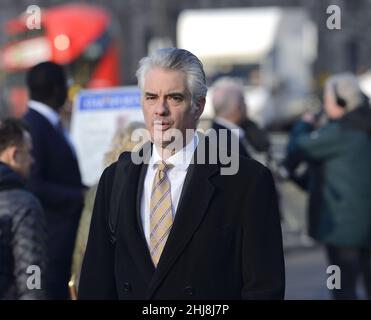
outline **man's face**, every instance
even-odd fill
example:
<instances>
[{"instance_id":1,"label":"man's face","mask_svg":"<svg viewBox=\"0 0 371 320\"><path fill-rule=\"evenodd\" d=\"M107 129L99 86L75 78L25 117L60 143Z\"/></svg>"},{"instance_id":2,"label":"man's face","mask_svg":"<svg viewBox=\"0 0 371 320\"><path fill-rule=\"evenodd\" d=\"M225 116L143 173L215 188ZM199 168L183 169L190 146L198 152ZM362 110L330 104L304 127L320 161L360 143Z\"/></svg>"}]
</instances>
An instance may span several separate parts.
<instances>
[{"instance_id":1,"label":"man's face","mask_svg":"<svg viewBox=\"0 0 371 320\"><path fill-rule=\"evenodd\" d=\"M24 132L24 140L22 145L16 148L14 155L13 160L12 166L14 170L24 177L26 178L29 176L31 167L34 161L32 155L31 156L32 146L32 140L30 135L28 132Z\"/></svg>"},{"instance_id":2,"label":"man's face","mask_svg":"<svg viewBox=\"0 0 371 320\"><path fill-rule=\"evenodd\" d=\"M156 145L165 148L172 140L172 129L177 129L183 134L183 144L185 140L186 129L195 129L198 119L203 111L204 101L200 105L196 110L192 110L191 101L191 94L187 88L186 77L184 73L180 71L170 70L158 68L152 68L146 75L144 81L142 97L143 112L147 128L150 132L152 140Z\"/></svg>"},{"instance_id":3,"label":"man's face","mask_svg":"<svg viewBox=\"0 0 371 320\"><path fill-rule=\"evenodd\" d=\"M56 86L54 90L54 95L56 102L56 106L58 110L61 110L64 105L66 102L68 94L68 89L66 85L67 84L61 84L57 86Z\"/></svg>"}]
</instances>

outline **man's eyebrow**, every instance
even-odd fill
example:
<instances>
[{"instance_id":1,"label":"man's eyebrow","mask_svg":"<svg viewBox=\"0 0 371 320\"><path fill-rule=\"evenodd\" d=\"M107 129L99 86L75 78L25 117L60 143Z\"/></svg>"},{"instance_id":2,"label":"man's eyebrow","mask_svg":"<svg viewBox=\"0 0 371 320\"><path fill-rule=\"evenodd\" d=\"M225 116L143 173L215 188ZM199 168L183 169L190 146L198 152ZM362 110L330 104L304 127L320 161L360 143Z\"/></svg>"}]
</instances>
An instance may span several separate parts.
<instances>
[{"instance_id":1,"label":"man's eyebrow","mask_svg":"<svg viewBox=\"0 0 371 320\"><path fill-rule=\"evenodd\" d=\"M171 92L165 95L171 97L177 96L180 96L184 98L186 95L186 93L182 92L174 91L176 92ZM150 92L146 92L145 91L144 96L154 97L159 96L155 93Z\"/></svg>"},{"instance_id":2,"label":"man's eyebrow","mask_svg":"<svg viewBox=\"0 0 371 320\"><path fill-rule=\"evenodd\" d=\"M184 97L185 95L185 93L183 92L171 92L166 95L168 96L180 96Z\"/></svg>"}]
</instances>

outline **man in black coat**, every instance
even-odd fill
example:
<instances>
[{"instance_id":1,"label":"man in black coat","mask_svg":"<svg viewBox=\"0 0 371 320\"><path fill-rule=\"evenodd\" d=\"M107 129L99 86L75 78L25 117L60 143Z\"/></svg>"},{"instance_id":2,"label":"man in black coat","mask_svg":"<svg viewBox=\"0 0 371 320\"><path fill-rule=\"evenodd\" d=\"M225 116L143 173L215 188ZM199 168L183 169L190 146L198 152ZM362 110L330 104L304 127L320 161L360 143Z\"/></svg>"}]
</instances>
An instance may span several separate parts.
<instances>
[{"instance_id":1,"label":"man in black coat","mask_svg":"<svg viewBox=\"0 0 371 320\"><path fill-rule=\"evenodd\" d=\"M202 64L192 53L181 49L169 48L160 50L141 60L137 75L142 94L143 113L153 144L147 142L140 151L122 154L119 160L105 170L100 181L93 213L88 243L81 274L79 293L80 299L282 299L284 295L285 279L281 232L275 187L269 170L255 161L238 155L232 158L239 170L231 171L218 153L217 144L208 137L194 131L204 108L207 89Z\"/></svg>"},{"instance_id":2,"label":"man in black coat","mask_svg":"<svg viewBox=\"0 0 371 320\"><path fill-rule=\"evenodd\" d=\"M30 188L40 200L46 214L48 233L49 278L48 282L51 299L68 299L68 283L74 242L77 228L83 204L83 188L77 160L68 138L65 134L59 113L67 98L67 90L65 74L61 66L51 62L43 62L31 68L27 75L27 83L31 100L28 104L29 109L24 118L29 127L33 142L33 156L35 161L31 171L30 182Z\"/></svg>"}]
</instances>

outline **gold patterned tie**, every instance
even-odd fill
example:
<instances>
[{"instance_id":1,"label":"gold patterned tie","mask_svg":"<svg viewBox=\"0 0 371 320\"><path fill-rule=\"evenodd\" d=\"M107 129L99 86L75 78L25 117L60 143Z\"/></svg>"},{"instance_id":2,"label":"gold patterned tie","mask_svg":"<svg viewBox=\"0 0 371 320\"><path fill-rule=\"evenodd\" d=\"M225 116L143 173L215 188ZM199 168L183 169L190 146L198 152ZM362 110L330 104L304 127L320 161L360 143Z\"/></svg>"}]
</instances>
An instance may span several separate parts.
<instances>
[{"instance_id":1,"label":"gold patterned tie","mask_svg":"<svg viewBox=\"0 0 371 320\"><path fill-rule=\"evenodd\" d=\"M157 161L157 171L153 182L150 203L150 252L153 263L157 268L157 265L164 247L172 226L173 220L173 214L171 197L170 186L170 181L169 181L166 173L171 167L171 165L167 164L163 161Z\"/></svg>"}]
</instances>

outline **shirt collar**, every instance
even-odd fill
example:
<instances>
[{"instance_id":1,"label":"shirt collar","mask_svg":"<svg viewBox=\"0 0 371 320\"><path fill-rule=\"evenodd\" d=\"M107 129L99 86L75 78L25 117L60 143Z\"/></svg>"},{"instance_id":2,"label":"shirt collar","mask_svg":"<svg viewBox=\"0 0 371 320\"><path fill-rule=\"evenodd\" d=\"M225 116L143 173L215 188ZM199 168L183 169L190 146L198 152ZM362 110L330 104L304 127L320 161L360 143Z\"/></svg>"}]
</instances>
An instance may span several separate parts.
<instances>
[{"instance_id":1,"label":"shirt collar","mask_svg":"<svg viewBox=\"0 0 371 320\"><path fill-rule=\"evenodd\" d=\"M237 129L238 131L238 135L241 139L245 137L245 133L243 129L237 125L228 120L227 120L223 118L218 117L213 120L216 122L216 123L225 127L228 129L232 130L233 129Z\"/></svg>"},{"instance_id":2,"label":"shirt collar","mask_svg":"<svg viewBox=\"0 0 371 320\"><path fill-rule=\"evenodd\" d=\"M60 120L60 116L57 112L47 105L38 101L32 100L31 99L28 103L29 108L30 108L41 114L43 116L55 127L57 126Z\"/></svg>"},{"instance_id":3,"label":"shirt collar","mask_svg":"<svg viewBox=\"0 0 371 320\"><path fill-rule=\"evenodd\" d=\"M196 133L188 144L180 150L166 160L166 163L173 165L173 170L178 171L187 171L188 168L194 154L196 148L198 144L199 140L198 134ZM153 146L153 150L149 165L151 168L155 169L156 163L162 159L157 150L156 146Z\"/></svg>"}]
</instances>

